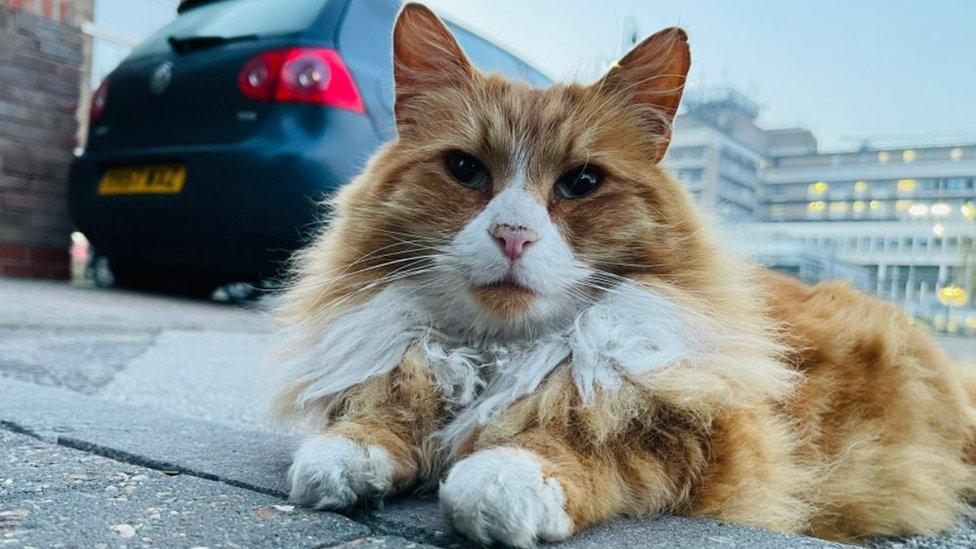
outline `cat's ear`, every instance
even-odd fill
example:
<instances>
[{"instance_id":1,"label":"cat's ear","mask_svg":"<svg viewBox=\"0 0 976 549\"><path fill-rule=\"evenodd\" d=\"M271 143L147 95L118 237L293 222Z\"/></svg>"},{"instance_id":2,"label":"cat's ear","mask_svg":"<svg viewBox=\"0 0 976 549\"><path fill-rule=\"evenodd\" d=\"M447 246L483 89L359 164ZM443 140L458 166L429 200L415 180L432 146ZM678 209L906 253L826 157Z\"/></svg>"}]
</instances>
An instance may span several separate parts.
<instances>
[{"instance_id":1,"label":"cat's ear","mask_svg":"<svg viewBox=\"0 0 976 549\"><path fill-rule=\"evenodd\" d=\"M415 3L408 3L402 8L395 25L393 35L393 58L396 99L395 111L398 124L404 123L408 118L406 106L416 97L439 87L457 85L470 81L474 71L472 66L448 28L428 7Z\"/></svg>"},{"instance_id":2,"label":"cat's ear","mask_svg":"<svg viewBox=\"0 0 976 549\"><path fill-rule=\"evenodd\" d=\"M691 61L687 34L682 29L674 27L663 30L649 37L635 47L611 68L594 86L607 93L622 94L642 108L642 112L655 139L660 140L659 153L655 161L659 161L666 151L671 137L671 127L680 103Z\"/></svg>"}]
</instances>

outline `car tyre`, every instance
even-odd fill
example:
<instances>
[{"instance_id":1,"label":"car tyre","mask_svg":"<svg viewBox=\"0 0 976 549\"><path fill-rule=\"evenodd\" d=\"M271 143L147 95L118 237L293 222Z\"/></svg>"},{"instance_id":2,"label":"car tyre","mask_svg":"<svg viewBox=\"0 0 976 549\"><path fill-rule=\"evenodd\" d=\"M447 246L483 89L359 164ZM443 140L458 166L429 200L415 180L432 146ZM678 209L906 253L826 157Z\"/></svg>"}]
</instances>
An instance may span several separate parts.
<instances>
[{"instance_id":1,"label":"car tyre","mask_svg":"<svg viewBox=\"0 0 976 549\"><path fill-rule=\"evenodd\" d=\"M97 287L106 289L115 287L117 284L116 278L109 260L106 256L96 255L91 260L88 270L88 276Z\"/></svg>"},{"instance_id":2,"label":"car tyre","mask_svg":"<svg viewBox=\"0 0 976 549\"><path fill-rule=\"evenodd\" d=\"M215 288L219 285L219 281L212 277L205 274L190 272L178 269L145 265L137 263L116 260L111 262L111 270L114 276L115 287L155 293L163 293L205 299L210 298Z\"/></svg>"}]
</instances>

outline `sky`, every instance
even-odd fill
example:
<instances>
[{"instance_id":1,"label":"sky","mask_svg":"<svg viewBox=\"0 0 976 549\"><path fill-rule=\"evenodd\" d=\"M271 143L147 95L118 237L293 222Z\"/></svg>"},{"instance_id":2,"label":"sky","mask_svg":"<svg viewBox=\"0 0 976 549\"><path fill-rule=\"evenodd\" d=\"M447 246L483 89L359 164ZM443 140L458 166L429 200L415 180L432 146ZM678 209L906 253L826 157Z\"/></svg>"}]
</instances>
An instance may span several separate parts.
<instances>
[{"instance_id":1,"label":"sky","mask_svg":"<svg viewBox=\"0 0 976 549\"><path fill-rule=\"evenodd\" d=\"M596 78L591 60L619 53L626 29L625 18L634 17L642 37L669 26L679 25L689 32L693 59L690 86L730 84L749 94L764 108L759 123L765 127L805 126L815 132L825 148L852 148L864 137L883 139L935 137L976 142L976 1L968 0L559 0L429 0L429 4L461 19L474 21L484 32L505 42L556 77Z\"/></svg>"},{"instance_id":2,"label":"sky","mask_svg":"<svg viewBox=\"0 0 976 549\"><path fill-rule=\"evenodd\" d=\"M424 0L438 12L493 39L556 78L592 81L630 46L626 38L634 27L641 38L668 26L681 25L690 35L693 61L690 86L733 85L763 106L759 124L768 128L803 126L815 132L826 149L854 148L866 137L876 141L927 140L976 142L976 0ZM138 40L166 21L174 0L96 0L96 21L107 28ZM111 65L125 53L105 45L102 65Z\"/></svg>"}]
</instances>

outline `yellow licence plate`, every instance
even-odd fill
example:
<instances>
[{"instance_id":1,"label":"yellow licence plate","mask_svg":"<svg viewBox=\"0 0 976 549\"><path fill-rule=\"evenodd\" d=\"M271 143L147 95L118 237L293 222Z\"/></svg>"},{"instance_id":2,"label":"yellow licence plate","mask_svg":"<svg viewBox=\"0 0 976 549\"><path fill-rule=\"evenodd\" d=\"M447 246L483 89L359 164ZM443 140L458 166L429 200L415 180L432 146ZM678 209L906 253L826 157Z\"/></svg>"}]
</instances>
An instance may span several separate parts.
<instances>
[{"instance_id":1,"label":"yellow licence plate","mask_svg":"<svg viewBox=\"0 0 976 549\"><path fill-rule=\"evenodd\" d=\"M176 194L182 191L186 178L186 170L184 166L175 164L122 167L112 168L106 171L100 183L98 190L98 195L149 194Z\"/></svg>"}]
</instances>

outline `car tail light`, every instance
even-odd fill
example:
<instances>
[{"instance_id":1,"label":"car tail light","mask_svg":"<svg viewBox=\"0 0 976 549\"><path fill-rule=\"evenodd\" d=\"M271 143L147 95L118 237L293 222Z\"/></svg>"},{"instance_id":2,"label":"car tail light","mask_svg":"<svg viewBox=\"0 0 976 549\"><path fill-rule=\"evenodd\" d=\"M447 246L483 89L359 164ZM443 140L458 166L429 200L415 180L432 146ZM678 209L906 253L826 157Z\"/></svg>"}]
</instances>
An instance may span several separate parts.
<instances>
[{"instance_id":1,"label":"car tail light","mask_svg":"<svg viewBox=\"0 0 976 549\"><path fill-rule=\"evenodd\" d=\"M241 92L250 99L260 101L302 102L330 106L363 113L364 107L361 98L350 73L336 51L328 48L291 48L264 52L249 60L241 70L238 81Z\"/></svg>"},{"instance_id":2,"label":"car tail light","mask_svg":"<svg viewBox=\"0 0 976 549\"><path fill-rule=\"evenodd\" d=\"M92 96L90 110L90 116L89 120L92 122L96 121L102 114L106 106L110 82L110 78L105 78Z\"/></svg>"}]
</instances>

